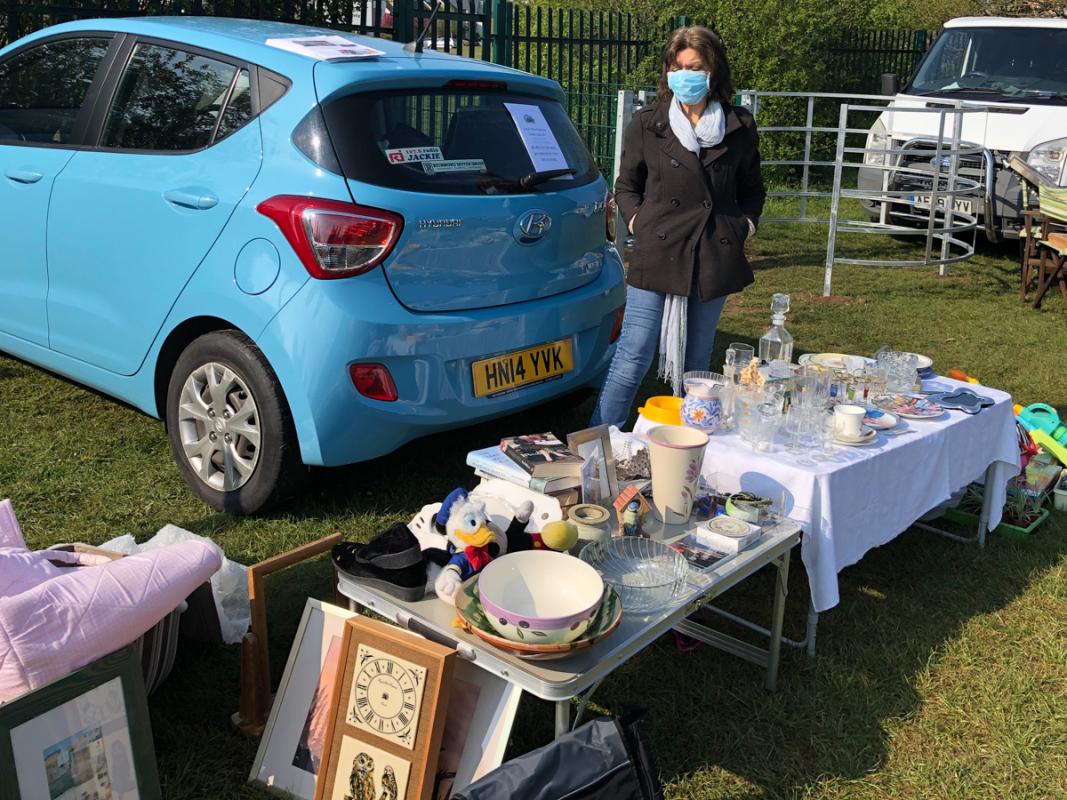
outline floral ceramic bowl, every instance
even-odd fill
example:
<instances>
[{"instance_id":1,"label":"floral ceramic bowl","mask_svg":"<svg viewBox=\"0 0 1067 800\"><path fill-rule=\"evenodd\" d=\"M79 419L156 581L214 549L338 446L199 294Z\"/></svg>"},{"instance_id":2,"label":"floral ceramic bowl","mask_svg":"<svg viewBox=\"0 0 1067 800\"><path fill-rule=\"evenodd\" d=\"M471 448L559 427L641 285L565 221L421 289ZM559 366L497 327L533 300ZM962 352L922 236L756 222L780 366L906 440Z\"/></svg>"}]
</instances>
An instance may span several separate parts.
<instances>
[{"instance_id":1,"label":"floral ceramic bowl","mask_svg":"<svg viewBox=\"0 0 1067 800\"><path fill-rule=\"evenodd\" d=\"M478 588L481 605L495 630L504 638L514 641L524 641L535 637L544 644L567 643L583 635L598 611L604 595L604 583L597 571L587 564L565 553L540 550L529 550L505 555L491 562L480 574Z\"/></svg>"}]
</instances>

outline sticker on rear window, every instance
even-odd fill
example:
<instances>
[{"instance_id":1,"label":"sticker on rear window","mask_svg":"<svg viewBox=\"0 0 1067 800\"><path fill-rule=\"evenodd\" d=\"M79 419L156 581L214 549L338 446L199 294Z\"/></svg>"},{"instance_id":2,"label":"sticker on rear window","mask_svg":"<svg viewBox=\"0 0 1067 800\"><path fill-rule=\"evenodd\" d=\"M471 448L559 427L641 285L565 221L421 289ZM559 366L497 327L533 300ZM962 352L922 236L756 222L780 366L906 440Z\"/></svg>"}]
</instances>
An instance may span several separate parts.
<instances>
[{"instance_id":1,"label":"sticker on rear window","mask_svg":"<svg viewBox=\"0 0 1067 800\"><path fill-rule=\"evenodd\" d=\"M481 159L465 159L461 160L423 161L422 168L427 175L434 175L442 173L467 172L475 172L484 173L486 170L485 162Z\"/></svg>"},{"instance_id":2,"label":"sticker on rear window","mask_svg":"<svg viewBox=\"0 0 1067 800\"><path fill-rule=\"evenodd\" d=\"M382 51L359 44L338 35L327 35L323 36L283 38L274 38L266 40L267 45L320 60L364 58L371 58L384 55Z\"/></svg>"},{"instance_id":3,"label":"sticker on rear window","mask_svg":"<svg viewBox=\"0 0 1067 800\"><path fill-rule=\"evenodd\" d=\"M385 155L390 164L402 164L444 160L441 149L435 146L417 147L386 149Z\"/></svg>"}]
</instances>

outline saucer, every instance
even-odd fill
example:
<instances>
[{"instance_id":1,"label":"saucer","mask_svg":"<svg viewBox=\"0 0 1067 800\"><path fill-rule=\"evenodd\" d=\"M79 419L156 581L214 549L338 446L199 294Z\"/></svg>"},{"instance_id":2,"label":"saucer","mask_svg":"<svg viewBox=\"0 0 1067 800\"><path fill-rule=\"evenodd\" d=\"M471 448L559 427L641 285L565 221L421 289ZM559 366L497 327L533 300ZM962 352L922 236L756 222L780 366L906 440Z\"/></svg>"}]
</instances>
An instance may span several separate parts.
<instances>
[{"instance_id":1,"label":"saucer","mask_svg":"<svg viewBox=\"0 0 1067 800\"><path fill-rule=\"evenodd\" d=\"M834 438L834 443L850 446L865 446L874 443L877 439L877 432L868 428L860 438L844 437L835 433Z\"/></svg>"},{"instance_id":2,"label":"saucer","mask_svg":"<svg viewBox=\"0 0 1067 800\"><path fill-rule=\"evenodd\" d=\"M466 630L489 644L527 660L549 660L562 657L572 652L589 647L613 632L620 624L623 612L622 603L616 590L609 584L605 584L605 593L600 607L584 634L572 642L557 644L543 644L512 641L501 637L491 625L481 604L477 585L479 576L475 575L459 587L455 597L457 620L453 624Z\"/></svg>"},{"instance_id":3,"label":"saucer","mask_svg":"<svg viewBox=\"0 0 1067 800\"><path fill-rule=\"evenodd\" d=\"M705 525L710 532L733 538L742 538L752 534L752 529L750 524L739 518L727 516L717 516L708 521Z\"/></svg>"},{"instance_id":4,"label":"saucer","mask_svg":"<svg viewBox=\"0 0 1067 800\"><path fill-rule=\"evenodd\" d=\"M886 430L896 427L899 423L899 418L894 414L890 412L875 408L870 408L867 412L863 420L863 425L870 429L881 430Z\"/></svg>"}]
</instances>

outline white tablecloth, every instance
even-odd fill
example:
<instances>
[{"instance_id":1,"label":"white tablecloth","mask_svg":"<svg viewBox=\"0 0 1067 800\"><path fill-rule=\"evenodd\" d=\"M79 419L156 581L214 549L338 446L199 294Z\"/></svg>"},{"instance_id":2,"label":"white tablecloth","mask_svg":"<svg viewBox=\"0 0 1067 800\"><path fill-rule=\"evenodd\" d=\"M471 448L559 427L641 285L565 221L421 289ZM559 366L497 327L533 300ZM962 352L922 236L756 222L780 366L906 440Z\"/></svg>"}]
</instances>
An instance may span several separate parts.
<instances>
[{"instance_id":1,"label":"white tablecloth","mask_svg":"<svg viewBox=\"0 0 1067 800\"><path fill-rule=\"evenodd\" d=\"M735 433L712 435L703 464L703 476L719 491L743 490L778 500L784 496L785 513L803 525L802 559L807 571L815 611L825 611L839 603L837 574L869 551L892 540L929 511L948 501L953 493L984 476L988 467L993 466L991 485L987 486L993 508L988 529L998 526L1006 497L1006 484L1019 470L1019 455L1011 396L1004 392L940 377L924 382L924 391L950 390L964 385L996 402L975 416L952 410L936 421L907 420L916 433L892 437L881 435L878 444L865 447L838 447L834 459L809 467L795 465L795 458L780 441L772 453L758 453ZM640 436L655 425L640 417L633 433Z\"/></svg>"}]
</instances>

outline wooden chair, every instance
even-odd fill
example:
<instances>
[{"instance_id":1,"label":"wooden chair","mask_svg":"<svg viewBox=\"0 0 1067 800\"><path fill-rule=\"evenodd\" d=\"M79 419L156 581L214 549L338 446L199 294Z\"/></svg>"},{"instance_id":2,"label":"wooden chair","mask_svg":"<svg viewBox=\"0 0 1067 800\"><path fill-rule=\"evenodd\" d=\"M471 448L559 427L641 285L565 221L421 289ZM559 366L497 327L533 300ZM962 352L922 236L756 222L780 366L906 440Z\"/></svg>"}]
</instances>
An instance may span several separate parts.
<instances>
[{"instance_id":1,"label":"wooden chair","mask_svg":"<svg viewBox=\"0 0 1067 800\"><path fill-rule=\"evenodd\" d=\"M1032 305L1038 309L1045 295L1054 283L1058 283L1061 293L1067 305L1067 188L1052 185L1046 178L1017 157L1012 157L1010 167L1020 175L1022 187L1024 223L1021 233L1021 270L1020 299L1025 302L1032 284L1036 292Z\"/></svg>"}]
</instances>

